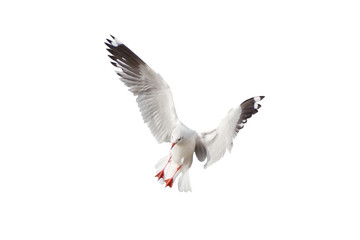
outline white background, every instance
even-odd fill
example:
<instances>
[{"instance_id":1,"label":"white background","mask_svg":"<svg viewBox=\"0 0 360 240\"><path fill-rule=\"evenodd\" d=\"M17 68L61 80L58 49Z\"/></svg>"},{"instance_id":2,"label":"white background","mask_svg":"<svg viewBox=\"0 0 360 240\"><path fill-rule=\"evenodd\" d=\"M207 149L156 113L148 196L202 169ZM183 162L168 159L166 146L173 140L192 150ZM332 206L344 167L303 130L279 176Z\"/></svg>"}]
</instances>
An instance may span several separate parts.
<instances>
[{"instance_id":1,"label":"white background","mask_svg":"<svg viewBox=\"0 0 360 240\"><path fill-rule=\"evenodd\" d=\"M360 10L358 1L183 1L175 3L168 1L61 1L54 3L47 1L3 1L0 7L1 34L0 43L0 115L0 239L243 239L360 239L359 87L360 73ZM156 182L154 164L169 151L169 144L158 145L142 120L133 96L118 79L109 61L104 42L112 33L163 76L172 89L178 115L185 124L199 131L212 130L232 107L253 96L266 95L259 113L249 120L234 142L233 152L206 170L195 160L190 173L193 192L185 194L177 191L176 187L166 189Z\"/></svg>"}]
</instances>

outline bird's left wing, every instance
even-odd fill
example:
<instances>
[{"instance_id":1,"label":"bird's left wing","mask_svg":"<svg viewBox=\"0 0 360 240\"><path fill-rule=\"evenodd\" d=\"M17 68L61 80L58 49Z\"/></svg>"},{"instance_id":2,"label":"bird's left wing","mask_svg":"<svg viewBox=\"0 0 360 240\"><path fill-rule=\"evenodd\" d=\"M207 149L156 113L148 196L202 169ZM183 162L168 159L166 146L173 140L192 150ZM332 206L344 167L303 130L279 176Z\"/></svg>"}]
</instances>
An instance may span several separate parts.
<instances>
[{"instance_id":1,"label":"bird's left wing","mask_svg":"<svg viewBox=\"0 0 360 240\"><path fill-rule=\"evenodd\" d=\"M113 40L106 39L109 42L105 42L111 55L108 56L112 59L112 64L122 71L116 71L121 78L120 79L137 98L137 102L144 121L148 126L156 139L159 143L164 142L169 142L173 130L179 122L175 109L171 91L168 85L159 74L154 71L134 53L127 47L113 36L111 36Z\"/></svg>"},{"instance_id":2,"label":"bird's left wing","mask_svg":"<svg viewBox=\"0 0 360 240\"><path fill-rule=\"evenodd\" d=\"M206 150L206 155L207 161L204 167L206 168L223 157L227 148L230 153L233 145L233 140L237 135L240 129L242 129L248 118L257 113L261 105L256 102L260 101L265 97L261 96L257 97L251 98L245 101L237 107L229 111L227 116L222 120L217 128L209 132L201 133L197 142L197 146L200 150L202 145ZM201 161L205 160L205 156L201 154L201 151L199 151L199 155L196 151L197 158Z\"/></svg>"}]
</instances>

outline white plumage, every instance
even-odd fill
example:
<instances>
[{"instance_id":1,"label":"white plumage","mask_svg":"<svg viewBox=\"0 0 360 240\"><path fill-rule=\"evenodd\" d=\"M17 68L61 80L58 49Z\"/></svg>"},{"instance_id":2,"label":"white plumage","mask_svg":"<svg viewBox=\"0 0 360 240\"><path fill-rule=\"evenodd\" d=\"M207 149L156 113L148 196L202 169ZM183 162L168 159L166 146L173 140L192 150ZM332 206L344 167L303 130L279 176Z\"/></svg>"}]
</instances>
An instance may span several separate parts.
<instances>
[{"instance_id":1,"label":"white plumage","mask_svg":"<svg viewBox=\"0 0 360 240\"><path fill-rule=\"evenodd\" d=\"M217 128L211 131L199 134L193 130L185 126L178 118L175 109L172 94L168 85L159 74L155 72L135 54L121 42L113 36L113 40L107 39L108 50L111 54L112 64L122 70L117 72L121 80L137 98L136 100L145 123L148 125L153 135L159 143L166 142L171 142L171 149L169 155L161 159L156 165L158 179L167 186L172 187L174 180L180 175L178 183L178 190L186 192L191 190L191 186L189 178L189 170L192 164L194 152L200 161L208 160L204 167L206 168L223 157L227 148L230 153L233 144L233 140L249 118L262 106L257 103L265 97L261 96L255 97L247 100L235 108L230 110L227 116L222 120Z\"/></svg>"},{"instance_id":2,"label":"white plumage","mask_svg":"<svg viewBox=\"0 0 360 240\"><path fill-rule=\"evenodd\" d=\"M134 72L117 72L121 77L121 79L129 89L137 98L136 100L145 123L147 123L152 133L158 142L169 142L171 134L173 130L179 122L175 110L172 96L170 88L160 75L156 73L146 65L139 65L139 74L135 74Z\"/></svg>"}]
</instances>

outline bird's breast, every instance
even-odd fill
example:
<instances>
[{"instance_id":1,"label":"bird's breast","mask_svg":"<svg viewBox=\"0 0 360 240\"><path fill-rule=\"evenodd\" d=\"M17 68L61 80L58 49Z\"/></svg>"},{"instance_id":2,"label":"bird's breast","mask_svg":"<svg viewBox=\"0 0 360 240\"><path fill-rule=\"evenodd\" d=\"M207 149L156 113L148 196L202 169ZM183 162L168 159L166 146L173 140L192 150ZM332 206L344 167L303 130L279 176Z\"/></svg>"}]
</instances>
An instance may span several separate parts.
<instances>
[{"instance_id":1,"label":"bird's breast","mask_svg":"<svg viewBox=\"0 0 360 240\"><path fill-rule=\"evenodd\" d=\"M188 143L184 143L182 144L178 144L173 147L170 152L171 156L172 156L172 160L180 164L181 164L182 161L188 161L192 160L193 155L195 147L195 144Z\"/></svg>"}]
</instances>

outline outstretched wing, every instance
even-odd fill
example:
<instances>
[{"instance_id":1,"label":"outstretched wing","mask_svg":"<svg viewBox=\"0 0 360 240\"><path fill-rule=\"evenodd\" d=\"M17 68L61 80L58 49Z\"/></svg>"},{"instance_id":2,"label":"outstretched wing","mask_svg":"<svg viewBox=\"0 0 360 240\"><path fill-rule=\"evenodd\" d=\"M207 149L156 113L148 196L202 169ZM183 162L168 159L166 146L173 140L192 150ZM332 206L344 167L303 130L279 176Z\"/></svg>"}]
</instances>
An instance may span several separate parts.
<instances>
[{"instance_id":1,"label":"outstretched wing","mask_svg":"<svg viewBox=\"0 0 360 240\"><path fill-rule=\"evenodd\" d=\"M206 168L223 157L227 148L230 153L233 144L233 140L236 136L240 129L242 129L248 118L257 113L261 105L256 102L262 100L265 96L259 96L247 100L234 109L231 109L226 117L222 120L217 128L211 131L200 134L200 138L197 143L199 146L203 145L206 150L206 155L207 161L204 167ZM198 160L204 160L204 157L201 159Z\"/></svg>"},{"instance_id":2,"label":"outstretched wing","mask_svg":"<svg viewBox=\"0 0 360 240\"><path fill-rule=\"evenodd\" d=\"M122 71L116 71L121 78L120 79L137 98L137 102L144 121L149 127L152 133L158 142L170 142L171 134L179 121L175 109L171 91L168 85L159 74L154 71L143 61L127 47L113 36L111 36L113 40L106 39L109 42L105 42L111 55L108 56L112 59L112 64Z\"/></svg>"}]
</instances>

